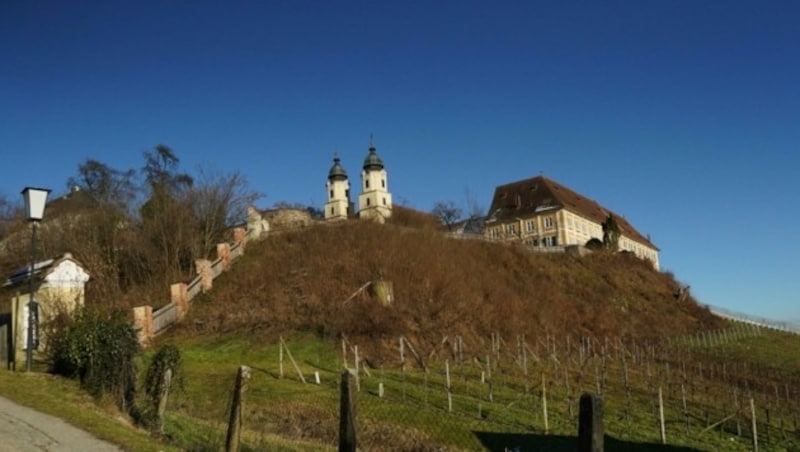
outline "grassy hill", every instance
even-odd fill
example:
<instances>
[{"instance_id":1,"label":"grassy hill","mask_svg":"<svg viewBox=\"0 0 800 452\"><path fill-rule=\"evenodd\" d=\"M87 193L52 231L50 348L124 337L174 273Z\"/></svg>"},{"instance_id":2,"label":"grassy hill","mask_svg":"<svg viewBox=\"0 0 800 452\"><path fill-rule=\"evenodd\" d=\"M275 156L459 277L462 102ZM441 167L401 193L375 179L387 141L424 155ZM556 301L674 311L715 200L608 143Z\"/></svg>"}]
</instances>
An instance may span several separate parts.
<instances>
[{"instance_id":1,"label":"grassy hill","mask_svg":"<svg viewBox=\"0 0 800 452\"><path fill-rule=\"evenodd\" d=\"M188 323L191 334L210 335L235 331L263 332L272 336L290 331L307 331L331 338L369 339L373 342L404 335L422 344L438 344L445 335L459 335L466 339L488 338L493 333L529 336L560 335L625 338L650 341L722 327L725 323L691 300L679 302L674 298L679 286L671 274L655 271L648 263L628 254L595 253L583 258L565 254L533 253L521 246L448 238L436 230L355 221L272 235L266 240L249 244L245 255L225 277L219 279L212 292L193 303ZM395 292L392 303L385 306L368 293L348 299L365 283L381 279L392 283Z\"/></svg>"}]
</instances>

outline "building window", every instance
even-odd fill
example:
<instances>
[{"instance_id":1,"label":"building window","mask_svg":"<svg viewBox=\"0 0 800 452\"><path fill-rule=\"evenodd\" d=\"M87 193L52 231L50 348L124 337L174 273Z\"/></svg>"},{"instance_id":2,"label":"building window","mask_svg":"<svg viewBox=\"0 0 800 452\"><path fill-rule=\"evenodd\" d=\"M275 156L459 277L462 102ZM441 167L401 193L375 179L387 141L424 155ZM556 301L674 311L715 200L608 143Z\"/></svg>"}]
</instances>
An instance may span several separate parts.
<instances>
[{"instance_id":1,"label":"building window","mask_svg":"<svg viewBox=\"0 0 800 452\"><path fill-rule=\"evenodd\" d=\"M554 224L553 219L553 218L548 216L544 218L544 225L545 229L552 229Z\"/></svg>"},{"instance_id":2,"label":"building window","mask_svg":"<svg viewBox=\"0 0 800 452\"><path fill-rule=\"evenodd\" d=\"M334 191L332 190L329 191L331 200L334 196Z\"/></svg>"},{"instance_id":3,"label":"building window","mask_svg":"<svg viewBox=\"0 0 800 452\"><path fill-rule=\"evenodd\" d=\"M370 206L370 200L368 197L366 200L366 205L369 206Z\"/></svg>"},{"instance_id":4,"label":"building window","mask_svg":"<svg viewBox=\"0 0 800 452\"><path fill-rule=\"evenodd\" d=\"M384 207L386 204L387 206L386 198L384 198L382 199Z\"/></svg>"},{"instance_id":5,"label":"building window","mask_svg":"<svg viewBox=\"0 0 800 452\"><path fill-rule=\"evenodd\" d=\"M330 214L333 215L334 213L334 209L335 208L331 207L331 211Z\"/></svg>"},{"instance_id":6,"label":"building window","mask_svg":"<svg viewBox=\"0 0 800 452\"><path fill-rule=\"evenodd\" d=\"M527 221L526 222L526 231L530 233L535 232L535 224L534 220L529 220Z\"/></svg>"},{"instance_id":7,"label":"building window","mask_svg":"<svg viewBox=\"0 0 800 452\"><path fill-rule=\"evenodd\" d=\"M507 233L510 235L515 235L516 233L516 231L515 224L509 224L505 227L507 228Z\"/></svg>"},{"instance_id":8,"label":"building window","mask_svg":"<svg viewBox=\"0 0 800 452\"><path fill-rule=\"evenodd\" d=\"M369 179L366 179L365 182L365 188L367 188L368 190L369 186Z\"/></svg>"},{"instance_id":9,"label":"building window","mask_svg":"<svg viewBox=\"0 0 800 452\"><path fill-rule=\"evenodd\" d=\"M381 183L382 188L385 188L386 187L385 183L385 179L383 179L382 178Z\"/></svg>"}]
</instances>

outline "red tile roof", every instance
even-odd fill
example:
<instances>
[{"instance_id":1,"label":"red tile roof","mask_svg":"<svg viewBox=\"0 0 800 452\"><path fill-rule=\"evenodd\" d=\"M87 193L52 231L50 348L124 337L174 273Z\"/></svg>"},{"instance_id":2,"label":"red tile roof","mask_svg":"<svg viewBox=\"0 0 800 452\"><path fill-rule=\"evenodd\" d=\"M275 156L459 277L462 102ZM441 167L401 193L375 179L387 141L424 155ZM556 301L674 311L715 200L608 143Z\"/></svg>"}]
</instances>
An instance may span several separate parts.
<instances>
[{"instance_id":1,"label":"red tile roof","mask_svg":"<svg viewBox=\"0 0 800 452\"><path fill-rule=\"evenodd\" d=\"M565 186L543 176L537 176L532 178L518 181L496 187L489 213L489 218L502 222L513 219L532 216L546 210L563 208L601 225L609 215L613 215L623 235L629 239L657 250L659 249L639 232L623 217L603 207L595 201L589 199Z\"/></svg>"}]
</instances>

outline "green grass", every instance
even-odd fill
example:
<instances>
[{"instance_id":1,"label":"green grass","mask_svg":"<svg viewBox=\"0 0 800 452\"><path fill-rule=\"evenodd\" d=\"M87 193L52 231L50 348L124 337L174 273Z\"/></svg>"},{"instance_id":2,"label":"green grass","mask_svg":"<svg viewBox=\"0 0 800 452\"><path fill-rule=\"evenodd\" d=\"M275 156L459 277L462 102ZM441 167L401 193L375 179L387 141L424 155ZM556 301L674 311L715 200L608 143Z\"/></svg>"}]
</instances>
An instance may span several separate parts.
<instances>
[{"instance_id":1,"label":"green grass","mask_svg":"<svg viewBox=\"0 0 800 452\"><path fill-rule=\"evenodd\" d=\"M165 425L165 437L160 441L126 423L81 392L75 382L39 374L0 372L0 394L29 406L62 417L104 439L126 446L130 450L220 450L224 444L234 379L240 364L253 369L244 396L244 427L241 450L311 451L337 448L340 373L343 365L340 346L305 334L285 341L308 383L303 384L285 352L281 378L278 341L267 341L254 337L190 338L173 335L160 339L179 346L184 362L185 388L171 393ZM483 359L467 360L462 366L449 356L452 408L449 412L444 360L428 355L429 373L410 367L404 372L393 362L359 375L360 391L356 395L357 429L360 447L366 450L407 450L439 447L448 450L478 450L516 444L552 444L555 450L571 450L577 433L578 397L585 392L595 392L603 366L600 354L580 362L580 354L560 351L555 360L537 347L538 362L531 358L526 373L508 348L500 354L499 366L493 356L491 395ZM668 445L699 450L750 450L748 396L754 397L759 421L759 442L764 450L797 450L800 446L800 435L794 426L797 401L776 400L768 392L737 385L732 374L727 382L721 380L719 363L747 360L751 367L741 365L735 369L756 369L757 364L775 370L769 375L748 376L792 388L798 383L800 337L764 331L757 335L740 336L727 343L713 346L663 350L663 361L629 355L627 361L631 390L627 400L620 350L607 358L603 388L606 431L615 448L640 451L660 442L656 404L657 387L663 387ZM740 414L712 429L705 427L734 413L732 397L739 397ZM547 387L548 429L546 436L542 399L542 373ZM681 383L686 391L690 428L687 435L681 397ZM140 364L142 371L154 352L154 348L142 356ZM766 407L771 409L769 440L764 416ZM687 377L684 382L678 356L684 358ZM321 384L314 384L315 371L320 376ZM377 395L382 384L384 397ZM697 374L702 365L703 379Z\"/></svg>"}]
</instances>

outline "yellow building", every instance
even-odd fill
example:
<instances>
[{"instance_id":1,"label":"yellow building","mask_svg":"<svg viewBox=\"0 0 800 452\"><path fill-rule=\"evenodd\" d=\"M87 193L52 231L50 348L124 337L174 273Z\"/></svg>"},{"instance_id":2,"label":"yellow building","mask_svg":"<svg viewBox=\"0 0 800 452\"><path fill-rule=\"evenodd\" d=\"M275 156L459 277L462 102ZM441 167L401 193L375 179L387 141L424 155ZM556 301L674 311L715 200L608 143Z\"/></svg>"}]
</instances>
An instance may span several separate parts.
<instances>
[{"instance_id":1,"label":"yellow building","mask_svg":"<svg viewBox=\"0 0 800 452\"><path fill-rule=\"evenodd\" d=\"M78 307L84 306L85 285L90 276L69 252L60 258L37 263L33 271L33 287L34 299L38 304L38 330L36 330L34 344L38 344L37 353L44 349L50 324L61 314L72 315ZM27 348L28 337L29 265L10 277L3 285L5 295L0 300L0 330L5 334L0 334L0 349L5 353L0 353L0 363L12 368L14 362L22 362Z\"/></svg>"},{"instance_id":2,"label":"yellow building","mask_svg":"<svg viewBox=\"0 0 800 452\"><path fill-rule=\"evenodd\" d=\"M659 268L659 249L622 217L601 206L596 202L554 181L542 176L532 178L523 180L496 187L486 224L484 235L489 238L499 240L520 241L531 247L545 251L562 249L570 245L584 245L592 239L604 240L603 224L609 217L613 218L619 230L618 250L628 251L643 259L651 261L655 268Z\"/></svg>"}]
</instances>

